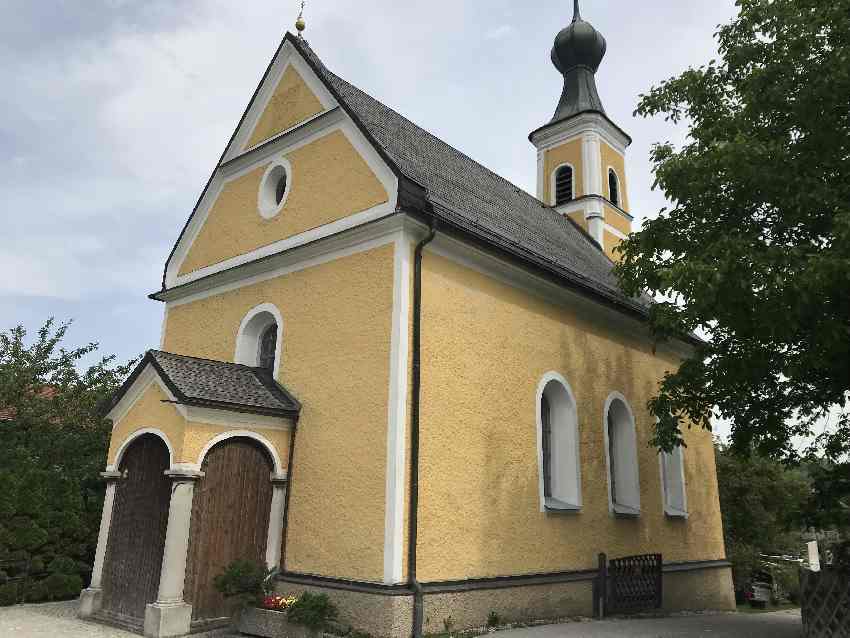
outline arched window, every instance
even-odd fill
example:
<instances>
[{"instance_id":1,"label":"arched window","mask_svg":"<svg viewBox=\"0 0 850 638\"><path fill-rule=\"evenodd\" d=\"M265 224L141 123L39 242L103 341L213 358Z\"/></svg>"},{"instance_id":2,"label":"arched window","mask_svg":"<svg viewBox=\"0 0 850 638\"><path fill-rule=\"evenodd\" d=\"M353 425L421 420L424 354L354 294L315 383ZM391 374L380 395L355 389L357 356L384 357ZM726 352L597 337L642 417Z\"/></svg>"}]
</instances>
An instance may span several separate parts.
<instances>
[{"instance_id":1,"label":"arched window","mask_svg":"<svg viewBox=\"0 0 850 638\"><path fill-rule=\"evenodd\" d=\"M277 335L278 329L277 323L272 323L265 328L260 338L259 344L258 363L258 367L263 368L272 372L274 371L276 355Z\"/></svg>"},{"instance_id":2,"label":"arched window","mask_svg":"<svg viewBox=\"0 0 850 638\"><path fill-rule=\"evenodd\" d=\"M558 206L568 203L573 200L574 196L573 181L573 170L571 166L565 165L556 170L554 183L555 193L555 205Z\"/></svg>"},{"instance_id":3,"label":"arched window","mask_svg":"<svg viewBox=\"0 0 850 638\"><path fill-rule=\"evenodd\" d=\"M635 425L632 412L622 395L613 394L606 403L605 418L605 430L606 458L609 476L609 491L611 511L617 515L626 516L638 516L640 512L640 494Z\"/></svg>"},{"instance_id":4,"label":"arched window","mask_svg":"<svg viewBox=\"0 0 850 638\"><path fill-rule=\"evenodd\" d=\"M273 304L263 304L251 310L242 321L237 334L236 345L235 362L240 364L267 369L277 377L280 364L282 333L282 321L280 313Z\"/></svg>"},{"instance_id":5,"label":"arched window","mask_svg":"<svg viewBox=\"0 0 850 638\"><path fill-rule=\"evenodd\" d=\"M609 198L612 203L618 206L621 206L619 179L614 169L609 169L608 175L609 187Z\"/></svg>"},{"instance_id":6,"label":"arched window","mask_svg":"<svg viewBox=\"0 0 850 638\"><path fill-rule=\"evenodd\" d=\"M673 517L687 517L687 501L685 487L683 452L683 447L677 447L670 453L663 452L659 455L663 493L664 510L666 515Z\"/></svg>"},{"instance_id":7,"label":"arched window","mask_svg":"<svg viewBox=\"0 0 850 638\"><path fill-rule=\"evenodd\" d=\"M578 511L581 507L580 456L576 404L569 386L564 378L556 373L548 373L538 386L538 417L540 491L542 510L547 511Z\"/></svg>"}]
</instances>

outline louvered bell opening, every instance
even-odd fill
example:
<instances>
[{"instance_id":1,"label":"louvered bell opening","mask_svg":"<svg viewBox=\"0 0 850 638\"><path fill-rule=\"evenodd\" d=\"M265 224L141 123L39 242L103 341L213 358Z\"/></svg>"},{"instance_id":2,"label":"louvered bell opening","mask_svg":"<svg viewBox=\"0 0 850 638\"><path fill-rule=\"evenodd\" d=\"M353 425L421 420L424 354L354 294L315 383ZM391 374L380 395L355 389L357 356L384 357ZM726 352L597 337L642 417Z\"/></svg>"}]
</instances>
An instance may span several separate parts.
<instances>
[{"instance_id":1,"label":"louvered bell opening","mask_svg":"<svg viewBox=\"0 0 850 638\"><path fill-rule=\"evenodd\" d=\"M555 199L557 207L573 200L573 190L572 186L573 176L573 172L571 168L567 167L563 167L556 173L556 182L555 187L556 195Z\"/></svg>"}]
</instances>

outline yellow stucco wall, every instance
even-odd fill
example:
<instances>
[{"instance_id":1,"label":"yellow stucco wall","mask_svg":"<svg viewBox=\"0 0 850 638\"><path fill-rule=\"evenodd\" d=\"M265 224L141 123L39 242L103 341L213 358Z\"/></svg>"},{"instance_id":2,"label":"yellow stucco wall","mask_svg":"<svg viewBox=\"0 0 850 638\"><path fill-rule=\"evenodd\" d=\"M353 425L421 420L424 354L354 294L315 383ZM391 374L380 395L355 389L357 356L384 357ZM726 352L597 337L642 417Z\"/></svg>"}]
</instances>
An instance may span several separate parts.
<instances>
[{"instance_id":1,"label":"yellow stucco wall","mask_svg":"<svg viewBox=\"0 0 850 638\"><path fill-rule=\"evenodd\" d=\"M293 571L375 582L382 581L386 479L387 420L393 291L393 247L388 245L222 294L169 309L164 350L232 362L237 331L244 316L257 305L268 302L276 305L284 318L280 380L303 404L296 440L292 478L286 568Z\"/></svg>"},{"instance_id":2,"label":"yellow stucco wall","mask_svg":"<svg viewBox=\"0 0 850 638\"><path fill-rule=\"evenodd\" d=\"M268 165L264 165L226 183L180 268L180 275L211 265L376 206L389 200L389 195L379 180L342 131L337 130L286 155L292 167L290 193L280 213L270 219L263 219L258 210L258 196L261 180Z\"/></svg>"},{"instance_id":3,"label":"yellow stucco wall","mask_svg":"<svg viewBox=\"0 0 850 638\"><path fill-rule=\"evenodd\" d=\"M324 110L322 104L293 67L289 66L285 71L257 124L245 148L249 148L308 119Z\"/></svg>"},{"instance_id":4,"label":"yellow stucco wall","mask_svg":"<svg viewBox=\"0 0 850 638\"><path fill-rule=\"evenodd\" d=\"M652 355L650 342L620 334L568 308L558 307L430 253L424 259L423 345L418 576L423 582L592 568L600 551L614 557L646 552L662 552L666 561L720 559L724 553L711 435L702 431L686 431L685 469L690 518L686 521L666 519L662 511L660 475L657 453L647 445L652 422L644 406L664 371L676 365L674 360ZM550 370L562 373L576 395L580 433L583 510L574 516L540 513L536 432L536 390L541 377ZM637 520L614 519L609 513L602 413L606 399L614 389L624 394L636 414L642 514Z\"/></svg>"},{"instance_id":5,"label":"yellow stucco wall","mask_svg":"<svg viewBox=\"0 0 850 638\"><path fill-rule=\"evenodd\" d=\"M606 198L611 199L608 178L608 171L609 167L613 167L619 178L622 202L620 207L627 212L631 209L629 207L628 194L624 157L604 141L600 141L601 150L602 166L604 171L603 180L603 191Z\"/></svg>"},{"instance_id":6,"label":"yellow stucco wall","mask_svg":"<svg viewBox=\"0 0 850 638\"><path fill-rule=\"evenodd\" d=\"M126 414L113 426L107 461L107 465L115 465L117 454L122 444L140 430L148 428L159 430L167 437L173 452L175 464L193 464L201 462L200 455L211 441L221 434L231 431L243 431L254 432L263 438L277 454L281 465L280 469L285 470L287 466L290 435L287 424L278 429L240 424L231 426L202 423L187 421L174 405L166 402L168 398L157 382L153 382L141 395ZM226 412L219 415L226 419Z\"/></svg>"},{"instance_id":7,"label":"yellow stucco wall","mask_svg":"<svg viewBox=\"0 0 850 638\"><path fill-rule=\"evenodd\" d=\"M612 206L606 204L604 207L604 215L605 223L610 225L625 235L632 233L632 223Z\"/></svg>"},{"instance_id":8,"label":"yellow stucco wall","mask_svg":"<svg viewBox=\"0 0 850 638\"><path fill-rule=\"evenodd\" d=\"M583 176L582 147L581 139L577 139L557 147L545 151L544 162L544 175L545 181L546 203L550 205L554 204L554 197L552 191L552 175L556 168L565 163L572 164L574 171L574 182L575 186L574 199L584 195Z\"/></svg>"}]
</instances>

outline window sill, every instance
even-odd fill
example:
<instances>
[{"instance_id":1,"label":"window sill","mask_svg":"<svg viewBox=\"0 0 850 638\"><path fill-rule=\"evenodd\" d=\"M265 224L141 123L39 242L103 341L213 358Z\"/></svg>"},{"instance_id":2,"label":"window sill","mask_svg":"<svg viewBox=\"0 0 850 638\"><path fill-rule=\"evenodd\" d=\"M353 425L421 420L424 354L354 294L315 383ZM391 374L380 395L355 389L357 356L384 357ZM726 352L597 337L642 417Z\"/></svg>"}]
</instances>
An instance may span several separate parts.
<instances>
[{"instance_id":1,"label":"window sill","mask_svg":"<svg viewBox=\"0 0 850 638\"><path fill-rule=\"evenodd\" d=\"M638 518L640 515L640 509L625 505L618 504L614 503L612 507L613 512L615 517L622 518Z\"/></svg>"},{"instance_id":2,"label":"window sill","mask_svg":"<svg viewBox=\"0 0 850 638\"><path fill-rule=\"evenodd\" d=\"M563 513L567 514L574 513L579 513L581 510L581 506L572 504L550 497L545 497L544 507L545 511L551 513Z\"/></svg>"},{"instance_id":3,"label":"window sill","mask_svg":"<svg viewBox=\"0 0 850 638\"><path fill-rule=\"evenodd\" d=\"M665 515L667 518L680 519L688 519L688 512L680 510L672 509L665 509Z\"/></svg>"}]
</instances>

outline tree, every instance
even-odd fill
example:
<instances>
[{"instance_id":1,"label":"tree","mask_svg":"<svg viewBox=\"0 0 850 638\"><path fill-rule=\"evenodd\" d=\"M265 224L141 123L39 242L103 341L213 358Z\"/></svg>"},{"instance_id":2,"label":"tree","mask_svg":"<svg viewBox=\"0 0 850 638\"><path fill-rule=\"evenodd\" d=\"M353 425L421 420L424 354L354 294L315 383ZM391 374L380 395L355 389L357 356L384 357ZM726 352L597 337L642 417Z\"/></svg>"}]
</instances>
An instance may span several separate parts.
<instances>
[{"instance_id":1,"label":"tree","mask_svg":"<svg viewBox=\"0 0 850 638\"><path fill-rule=\"evenodd\" d=\"M626 292L653 296L650 322L657 339L683 338L695 331L707 337L677 371L667 374L648 408L659 419L653 442L666 451L682 443L682 429L688 421L708 429L712 415L732 421L732 447L776 458L794 458L794 436L812 436L814 427L831 409L839 412L835 429L818 441L829 458L839 459L850 450L850 125L850 0L738 0L739 15L717 31L720 59L661 83L640 98L636 113L646 117L662 114L671 122L688 122L688 139L679 149L670 143L655 145L651 154L657 184L672 204L623 243L618 275Z\"/></svg>"},{"instance_id":2,"label":"tree","mask_svg":"<svg viewBox=\"0 0 850 638\"><path fill-rule=\"evenodd\" d=\"M10 603L23 598L34 601L77 595L84 579L90 571L97 539L103 494L98 474L103 468L111 428L98 409L127 375L131 364L114 366L115 356L104 357L83 371L79 369L82 359L94 353L99 346L93 343L80 348L66 349L61 345L70 324L57 325L51 318L39 331L33 343L27 344L27 331L21 325L0 334L0 404L4 417L0 422L0 564L7 573L0 573L0 585L4 576L36 576L20 581L15 580L0 593L0 599Z\"/></svg>"},{"instance_id":3,"label":"tree","mask_svg":"<svg viewBox=\"0 0 850 638\"><path fill-rule=\"evenodd\" d=\"M717 475L727 557L732 561L736 588L741 589L758 563L760 554L799 553L801 540L800 532L805 525L811 490L811 482L801 470L786 467L782 463L759 456L734 453L721 445L716 450Z\"/></svg>"}]
</instances>

